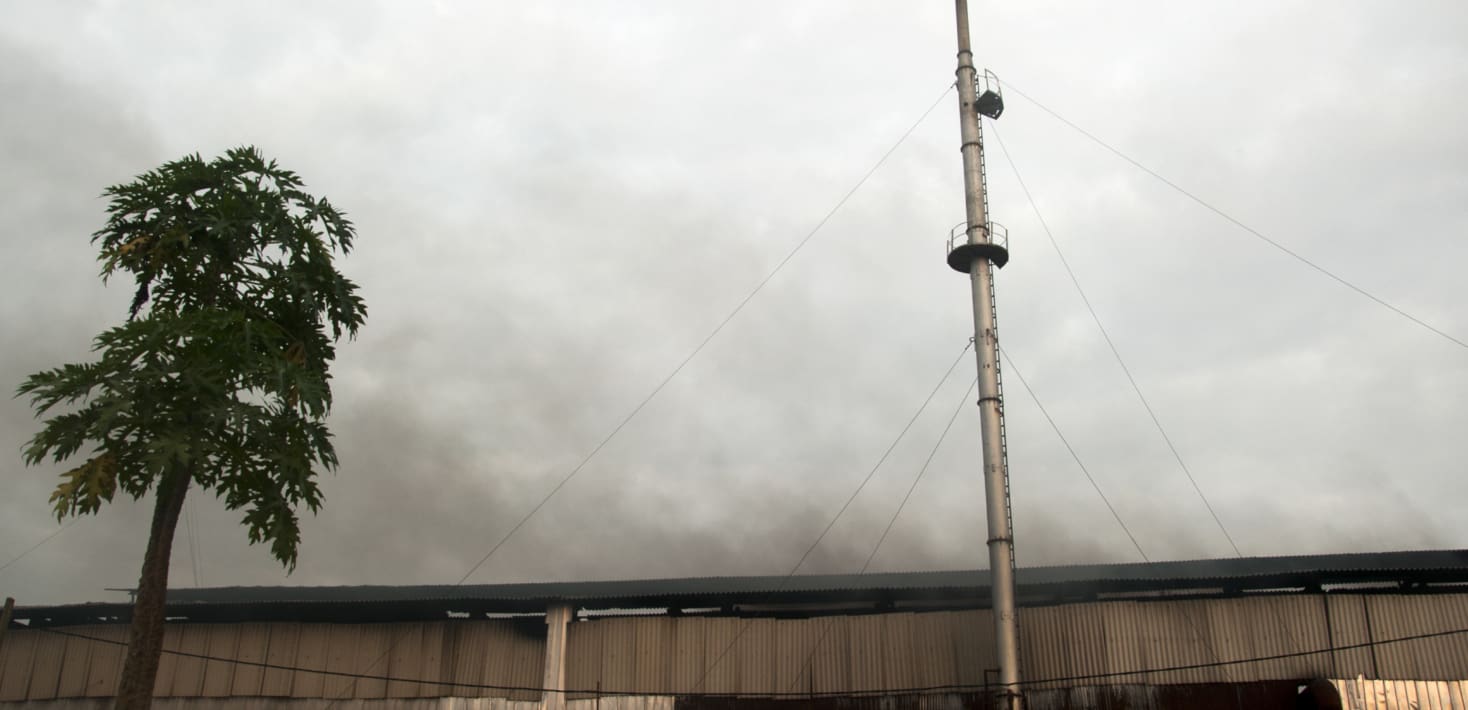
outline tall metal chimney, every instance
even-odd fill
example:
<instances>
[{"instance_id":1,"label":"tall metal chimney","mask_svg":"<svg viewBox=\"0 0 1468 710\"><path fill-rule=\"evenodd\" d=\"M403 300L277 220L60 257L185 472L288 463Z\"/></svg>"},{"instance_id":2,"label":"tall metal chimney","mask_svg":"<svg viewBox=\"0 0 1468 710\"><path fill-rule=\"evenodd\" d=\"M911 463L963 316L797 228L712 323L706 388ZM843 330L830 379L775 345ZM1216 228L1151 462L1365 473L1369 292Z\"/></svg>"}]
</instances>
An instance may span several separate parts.
<instances>
[{"instance_id":1,"label":"tall metal chimney","mask_svg":"<svg viewBox=\"0 0 1468 710\"><path fill-rule=\"evenodd\" d=\"M996 78L986 72L982 83L971 59L967 0L955 0L958 47L957 85L960 101L961 144L967 221L950 233L948 263L953 269L970 274L981 426L995 646L1000 688L1000 708L1021 709L1017 614L1015 596L1013 532L1010 509L1008 477L993 270L1008 263L1007 236L1003 229L989 221L980 113L996 119L1003 110L1002 94Z\"/></svg>"}]
</instances>

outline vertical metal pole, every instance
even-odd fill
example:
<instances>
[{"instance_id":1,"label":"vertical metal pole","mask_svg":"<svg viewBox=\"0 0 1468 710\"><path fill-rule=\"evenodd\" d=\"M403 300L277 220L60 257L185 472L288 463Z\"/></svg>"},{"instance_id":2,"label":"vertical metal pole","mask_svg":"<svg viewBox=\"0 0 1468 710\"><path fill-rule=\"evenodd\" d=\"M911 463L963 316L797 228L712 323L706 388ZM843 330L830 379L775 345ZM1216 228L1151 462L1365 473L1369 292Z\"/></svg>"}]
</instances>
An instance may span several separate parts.
<instances>
[{"instance_id":1,"label":"vertical metal pole","mask_svg":"<svg viewBox=\"0 0 1468 710\"><path fill-rule=\"evenodd\" d=\"M568 626L575 619L575 609L569 605L556 604L548 607L545 616L547 627L543 673L541 710L563 710L567 707L566 698L566 666Z\"/></svg>"},{"instance_id":2,"label":"vertical metal pole","mask_svg":"<svg viewBox=\"0 0 1468 710\"><path fill-rule=\"evenodd\" d=\"M1017 625L1013 571L1013 540L1009 522L1005 464L1001 441L1002 413L998 372L998 347L992 285L992 266L987 257L979 257L970 268L974 321L985 486L993 620L997 666L1004 708L1020 708ZM957 82L959 98L968 237L970 243L986 243L991 237L987 228L982 170L982 142L980 119L976 109L976 70L973 64L969 36L967 0L956 0L958 53Z\"/></svg>"}]
</instances>

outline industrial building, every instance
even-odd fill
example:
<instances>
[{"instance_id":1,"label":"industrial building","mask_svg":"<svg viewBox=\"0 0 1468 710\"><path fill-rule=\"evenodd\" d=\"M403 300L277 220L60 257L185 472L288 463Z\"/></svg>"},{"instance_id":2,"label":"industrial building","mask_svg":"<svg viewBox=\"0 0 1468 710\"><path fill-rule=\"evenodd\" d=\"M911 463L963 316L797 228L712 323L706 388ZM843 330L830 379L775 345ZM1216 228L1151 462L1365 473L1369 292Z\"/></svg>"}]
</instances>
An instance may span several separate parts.
<instances>
[{"instance_id":1,"label":"industrial building","mask_svg":"<svg viewBox=\"0 0 1468 710\"><path fill-rule=\"evenodd\" d=\"M991 706L994 663L987 571L743 577L459 586L257 587L173 590L164 653L155 691L159 710L524 710L570 708L577 710L680 710L795 707L960 709ZM1468 549L1032 568L1018 570L1019 621L1025 700L1030 708L1263 708L1332 707L1300 695L1307 683L1327 681L1346 708L1468 708ZM107 707L121 667L130 603L19 607L0 644L0 710L97 710Z\"/></svg>"}]
</instances>

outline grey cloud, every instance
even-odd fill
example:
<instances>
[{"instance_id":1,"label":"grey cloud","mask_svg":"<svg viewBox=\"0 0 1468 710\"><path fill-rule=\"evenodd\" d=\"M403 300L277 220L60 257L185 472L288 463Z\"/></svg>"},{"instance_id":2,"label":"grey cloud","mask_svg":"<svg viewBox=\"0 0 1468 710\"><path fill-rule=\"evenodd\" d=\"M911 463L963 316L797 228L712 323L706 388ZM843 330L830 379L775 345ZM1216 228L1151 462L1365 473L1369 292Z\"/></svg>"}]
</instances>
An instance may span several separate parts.
<instances>
[{"instance_id":1,"label":"grey cloud","mask_svg":"<svg viewBox=\"0 0 1468 710\"><path fill-rule=\"evenodd\" d=\"M307 522L300 568L289 579L211 497L193 499L205 584L453 583L588 453L769 271L952 79L949 7L809 2L703 8L652 2L542 6L150 8L36 6L0 32L3 147L5 381L85 353L89 337L119 316L126 296L97 285L86 236L101 223L100 189L173 156L255 142L352 215L362 238L343 268L361 283L373 314L360 339L341 348L334 419L343 468L325 480L326 508ZM1247 555L1464 545L1468 530L1441 501L1461 498L1468 359L1457 349L1296 263L1137 172L1013 94L998 130L1092 300L1197 478ZM943 236L963 216L952 94L877 174L684 370L470 581L785 573L871 467L970 334L966 282L941 262ZM1468 149L1462 135L1468 13L1456 4L1200 8L1141 1L1103 6L975 4L977 54L1007 80L1284 244L1462 337ZM988 160L995 219L1010 227L1014 260L998 277L1003 342L1153 559L1232 554L1113 363L992 140ZM1026 565L1133 559L1137 555L1011 375L1006 385L1019 557ZM960 418L877 558L874 570L969 567L986 562L973 411ZM77 524L0 576L0 585L24 602L93 600L134 580L148 511L127 501ZM828 573L859 569L973 374L967 361L802 570ZM54 471L22 468L14 457L0 511L0 562L56 528L43 507ZM22 401L0 405L0 442L14 453L36 425ZM185 547L178 548L173 583L194 582Z\"/></svg>"}]
</instances>

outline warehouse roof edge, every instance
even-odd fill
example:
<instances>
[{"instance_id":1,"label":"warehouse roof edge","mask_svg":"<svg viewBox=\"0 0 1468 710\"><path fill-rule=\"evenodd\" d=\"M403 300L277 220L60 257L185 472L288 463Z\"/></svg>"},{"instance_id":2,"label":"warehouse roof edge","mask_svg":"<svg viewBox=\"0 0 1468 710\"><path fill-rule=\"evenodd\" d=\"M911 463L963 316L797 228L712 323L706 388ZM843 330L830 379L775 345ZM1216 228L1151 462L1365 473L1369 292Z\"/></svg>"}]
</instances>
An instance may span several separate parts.
<instances>
[{"instance_id":1,"label":"warehouse roof edge","mask_svg":"<svg viewBox=\"0 0 1468 710\"><path fill-rule=\"evenodd\" d=\"M750 616L806 616L820 614L987 607L989 576L986 570L864 574L721 577L470 585L176 588L169 591L168 613L171 619L194 622L291 621L314 622L401 621L512 614L539 614L549 605L563 603L592 611L653 609L672 614L736 614ZM1024 606L1116 599L1215 597L1342 590L1400 592L1461 592L1468 583L1468 549L1454 549L1020 568L1018 575L1019 599ZM52 606L19 606L12 622L32 627L124 622L130 617L130 603L89 603Z\"/></svg>"}]
</instances>

